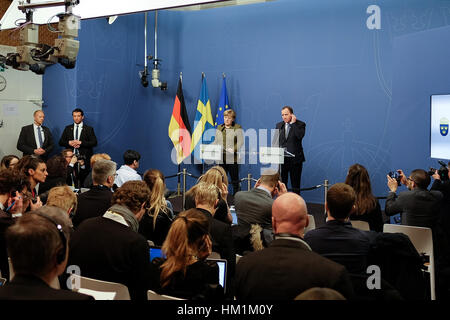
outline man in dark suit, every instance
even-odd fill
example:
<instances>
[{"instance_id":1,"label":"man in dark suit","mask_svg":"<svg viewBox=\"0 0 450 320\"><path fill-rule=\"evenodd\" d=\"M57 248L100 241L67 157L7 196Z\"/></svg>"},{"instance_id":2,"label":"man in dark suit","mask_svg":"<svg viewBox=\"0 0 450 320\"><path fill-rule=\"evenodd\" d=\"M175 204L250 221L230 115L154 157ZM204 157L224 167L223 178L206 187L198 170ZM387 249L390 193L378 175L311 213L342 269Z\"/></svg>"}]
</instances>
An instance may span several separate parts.
<instances>
[{"instance_id":1,"label":"man in dark suit","mask_svg":"<svg viewBox=\"0 0 450 320\"><path fill-rule=\"evenodd\" d=\"M292 300L299 294L312 287L324 287L333 289L339 292L348 299L353 297L353 289L348 274L344 266L340 265L313 252L303 239L304 228L308 225L308 218L306 204L299 195L292 193L285 193L275 200L272 208L273 228L275 235L275 239L268 248L250 253L242 257L237 264L235 281L236 287L235 295L238 300Z\"/></svg>"},{"instance_id":2,"label":"man in dark suit","mask_svg":"<svg viewBox=\"0 0 450 320\"><path fill-rule=\"evenodd\" d=\"M107 210L110 207L113 193L112 193L111 189L114 183L116 168L116 163L109 160L100 159L95 162L92 171L93 185L89 191L83 193L78 196L78 203L76 212L72 220L75 228L79 226L81 222L87 219L95 217L102 216Z\"/></svg>"},{"instance_id":3,"label":"man in dark suit","mask_svg":"<svg viewBox=\"0 0 450 320\"><path fill-rule=\"evenodd\" d=\"M279 181L279 173L274 170L269 169L264 171L260 178L256 183L254 188L248 191L241 191L235 194L234 201L238 223L238 225L249 227L253 224L257 224L266 229L272 229L272 210L273 198L287 192L285 184Z\"/></svg>"},{"instance_id":4,"label":"man in dark suit","mask_svg":"<svg viewBox=\"0 0 450 320\"><path fill-rule=\"evenodd\" d=\"M228 283L227 287L229 288L235 271L236 259L230 225L213 218L219 201L219 190L215 185L203 182L199 182L196 186L195 195L195 200L196 208L204 214L209 220L209 230L212 242L212 251L220 254L221 258L227 260L227 277Z\"/></svg>"},{"instance_id":5,"label":"man in dark suit","mask_svg":"<svg viewBox=\"0 0 450 320\"><path fill-rule=\"evenodd\" d=\"M73 149L74 154L78 157L78 159L83 158L86 168L89 169L90 161L90 157L92 156L94 147L97 146L97 139L94 132L94 129L83 122L84 118L84 113L82 109L76 107L72 112L74 123L70 125L66 126L59 141L59 145L63 147Z\"/></svg>"},{"instance_id":6,"label":"man in dark suit","mask_svg":"<svg viewBox=\"0 0 450 320\"><path fill-rule=\"evenodd\" d=\"M427 189L431 181L430 177L426 171L422 169L414 169L407 179L402 170L397 170L400 174L401 183L405 185L409 190L402 192L397 196L396 192L398 188L397 180L387 175L388 180L387 184L390 190L386 200L385 213L389 216L400 213L401 215L401 224L406 225L433 228L436 224L439 215L441 202L443 198L442 192L434 190L430 191Z\"/></svg>"},{"instance_id":7,"label":"man in dark suit","mask_svg":"<svg viewBox=\"0 0 450 320\"><path fill-rule=\"evenodd\" d=\"M345 266L350 273L355 274L366 274L370 249L377 234L376 232L363 231L352 227L348 217L355 208L356 194L352 187L344 183L336 183L328 190L325 205L327 213L327 220L325 225L307 232L304 238L314 252L319 254Z\"/></svg>"},{"instance_id":8,"label":"man in dark suit","mask_svg":"<svg viewBox=\"0 0 450 320\"><path fill-rule=\"evenodd\" d=\"M52 135L49 129L42 125L44 121L45 115L42 110L36 110L33 115L34 117L34 122L33 124L22 127L17 144L17 149L23 152L23 155L35 155L40 157L44 160L47 160L49 153L53 150L54 146Z\"/></svg>"},{"instance_id":9,"label":"man in dark suit","mask_svg":"<svg viewBox=\"0 0 450 320\"><path fill-rule=\"evenodd\" d=\"M68 242L70 234L69 219L61 209L48 206L22 216L7 231L6 236L10 258L15 274L14 278L4 286L0 287L0 300L94 300L91 296L66 290L55 288L58 282L58 276L64 272L67 264L68 254Z\"/></svg>"},{"instance_id":10,"label":"man in dark suit","mask_svg":"<svg viewBox=\"0 0 450 320\"><path fill-rule=\"evenodd\" d=\"M284 164L281 165L281 178L282 182L288 185L288 176L290 175L292 190L294 192L300 194L301 179L302 167L305 160L302 144L302 140L305 134L305 129L306 125L303 121L297 120L293 113L293 109L289 106L284 106L281 113L283 121L276 124L276 129L278 129L278 147L286 149L285 150Z\"/></svg>"},{"instance_id":11,"label":"man in dark suit","mask_svg":"<svg viewBox=\"0 0 450 320\"><path fill-rule=\"evenodd\" d=\"M132 300L147 300L147 291L150 285L150 265L149 246L147 240L138 233L139 223L146 209L146 205L151 193L145 182L141 181L128 181L113 194L112 206L100 217L91 218L82 222L74 233L70 242L70 250L69 265L79 265L83 276L106 281L121 283L127 286Z\"/></svg>"}]
</instances>

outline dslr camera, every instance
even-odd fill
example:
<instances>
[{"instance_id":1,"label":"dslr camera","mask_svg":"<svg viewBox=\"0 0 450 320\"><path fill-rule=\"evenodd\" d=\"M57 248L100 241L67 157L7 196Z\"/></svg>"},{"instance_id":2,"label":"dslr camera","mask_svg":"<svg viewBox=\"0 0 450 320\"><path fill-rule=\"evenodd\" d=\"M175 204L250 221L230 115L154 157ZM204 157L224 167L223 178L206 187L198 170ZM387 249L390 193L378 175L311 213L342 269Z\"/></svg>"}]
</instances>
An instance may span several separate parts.
<instances>
[{"instance_id":1,"label":"dslr camera","mask_svg":"<svg viewBox=\"0 0 450 320\"><path fill-rule=\"evenodd\" d=\"M401 174L400 176L399 172L395 171L390 171L388 174L391 178L396 179L398 186L401 186Z\"/></svg>"},{"instance_id":2,"label":"dslr camera","mask_svg":"<svg viewBox=\"0 0 450 320\"><path fill-rule=\"evenodd\" d=\"M430 168L428 172L428 175L432 176L435 172L437 170L441 181L445 181L449 180L449 175L448 177L449 170L447 166L444 161L439 160L438 163L442 166L438 169L436 169L431 167Z\"/></svg>"}]
</instances>

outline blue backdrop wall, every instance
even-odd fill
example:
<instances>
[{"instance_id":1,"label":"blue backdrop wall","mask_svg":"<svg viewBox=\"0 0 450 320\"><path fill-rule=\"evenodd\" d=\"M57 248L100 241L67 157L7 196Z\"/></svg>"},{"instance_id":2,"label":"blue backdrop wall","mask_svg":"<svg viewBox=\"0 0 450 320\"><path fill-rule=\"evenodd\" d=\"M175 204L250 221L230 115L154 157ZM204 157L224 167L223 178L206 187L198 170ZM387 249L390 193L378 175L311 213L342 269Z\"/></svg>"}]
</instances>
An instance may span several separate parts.
<instances>
[{"instance_id":1,"label":"blue backdrop wall","mask_svg":"<svg viewBox=\"0 0 450 320\"><path fill-rule=\"evenodd\" d=\"M120 166L123 151L129 147L142 153L141 172L149 168L159 168L166 175L177 173L177 166L171 162L172 144L168 136L168 126L171 116L179 73L183 72L183 87L187 110L192 128L201 84L201 72L206 74L212 111L215 116L221 88L222 73L226 74L230 105L237 113L236 121L246 129L272 129L280 119L281 106L291 105L298 118L306 122L306 135L303 142L306 158L302 178L302 188L320 184L326 178L332 183L344 181L348 167L357 161L369 169L375 195L386 195L386 173L401 167L404 171L438 165L429 155L430 93L450 93L450 48L447 43L450 36L450 1L393 1L279 0L269 3L196 11L158 11L158 58L162 59L160 80L168 82L168 91L142 87L138 73L144 65L144 13L121 16L110 26L105 19L83 20L79 36L80 49L75 70L67 70L58 65L47 68L44 78L44 98L46 115L55 137L59 138L64 126L71 122L71 110L78 106L85 110L87 124L94 126L99 142L95 152L108 152ZM379 5L382 29L368 29L367 22L371 15L365 11L371 5ZM148 31L149 54L154 54L154 12L150 12ZM303 192L306 201L323 203L323 189ZM240 176L244 177L248 173L259 177L261 165L241 165ZM196 165L183 165L197 176L200 172ZM171 189L176 188L176 180L170 179L166 182ZM262 145L269 140L262 138ZM196 182L191 178L189 186Z\"/></svg>"}]
</instances>

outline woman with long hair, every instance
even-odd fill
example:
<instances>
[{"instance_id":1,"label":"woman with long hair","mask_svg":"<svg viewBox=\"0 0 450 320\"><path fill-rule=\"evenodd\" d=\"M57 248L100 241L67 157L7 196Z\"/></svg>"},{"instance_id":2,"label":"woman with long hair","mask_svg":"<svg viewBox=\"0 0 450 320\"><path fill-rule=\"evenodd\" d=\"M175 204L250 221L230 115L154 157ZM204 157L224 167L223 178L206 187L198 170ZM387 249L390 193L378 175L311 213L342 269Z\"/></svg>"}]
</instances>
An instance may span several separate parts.
<instances>
[{"instance_id":1,"label":"woman with long hair","mask_svg":"<svg viewBox=\"0 0 450 320\"><path fill-rule=\"evenodd\" d=\"M209 222L205 215L196 209L190 209L179 214L172 224L162 248L165 259L155 258L152 262L152 266L156 267L161 271L155 274L159 276L155 289L161 293L187 299L214 299L223 297L223 289L219 284L219 270L217 264L214 262L205 261L212 251L212 243L208 232L209 226ZM208 285L218 285L212 287Z\"/></svg>"},{"instance_id":2,"label":"woman with long hair","mask_svg":"<svg viewBox=\"0 0 450 320\"><path fill-rule=\"evenodd\" d=\"M345 183L353 187L356 194L356 208L350 216L350 220L360 220L367 221L371 230L379 232L382 232L383 228L383 221L380 204L372 192L369 174L365 167L359 164L354 164L349 168Z\"/></svg>"},{"instance_id":3,"label":"woman with long hair","mask_svg":"<svg viewBox=\"0 0 450 320\"><path fill-rule=\"evenodd\" d=\"M42 194L47 193L52 188L58 186L62 186L66 185L67 175L66 162L65 158L60 154L56 154L46 161L48 175L44 183L40 183L39 188L39 194L42 200Z\"/></svg>"},{"instance_id":4,"label":"woman with long hair","mask_svg":"<svg viewBox=\"0 0 450 320\"><path fill-rule=\"evenodd\" d=\"M220 191L219 202L215 213L214 218L224 222L228 224L232 224L232 216L228 204L227 200L228 194L228 179L225 170L220 166L214 166L200 176L197 182L203 182L215 185ZM186 202L185 207L186 209L195 208L195 186L186 193Z\"/></svg>"},{"instance_id":5,"label":"woman with long hair","mask_svg":"<svg viewBox=\"0 0 450 320\"><path fill-rule=\"evenodd\" d=\"M29 192L31 196L30 206L30 210L35 210L42 206L42 203L38 195L36 188L37 185L46 181L46 178L48 174L46 165L45 161L40 158L33 155L26 155L20 159L14 169L25 174L27 176L29 183Z\"/></svg>"},{"instance_id":6,"label":"woman with long hair","mask_svg":"<svg viewBox=\"0 0 450 320\"><path fill-rule=\"evenodd\" d=\"M14 155L7 155L2 158L0 166L0 169L13 169L16 164L18 163L19 159L20 158Z\"/></svg>"},{"instance_id":7,"label":"woman with long hair","mask_svg":"<svg viewBox=\"0 0 450 320\"><path fill-rule=\"evenodd\" d=\"M161 171L156 169L149 169L144 174L144 180L151 191L151 196L149 200L149 207L140 222L139 227L139 231L147 240L151 240L156 246L161 246L165 239L170 228L173 218L173 211L171 203L165 199L164 195L166 189L165 178Z\"/></svg>"}]
</instances>

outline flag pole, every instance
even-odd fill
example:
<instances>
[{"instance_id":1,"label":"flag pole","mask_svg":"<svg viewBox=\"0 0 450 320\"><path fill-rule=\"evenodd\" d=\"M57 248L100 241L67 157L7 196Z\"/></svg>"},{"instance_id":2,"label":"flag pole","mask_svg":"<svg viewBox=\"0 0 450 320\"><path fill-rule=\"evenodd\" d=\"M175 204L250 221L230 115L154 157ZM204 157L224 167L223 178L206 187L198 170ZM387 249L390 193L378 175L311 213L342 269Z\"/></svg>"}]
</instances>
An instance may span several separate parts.
<instances>
[{"instance_id":1,"label":"flag pole","mask_svg":"<svg viewBox=\"0 0 450 320\"><path fill-rule=\"evenodd\" d=\"M181 181L180 180L181 166L181 162L179 165L178 163L178 168L177 185L177 195L180 196ZM182 81L182 72L181 71L179 76L180 78L181 83Z\"/></svg>"}]
</instances>

